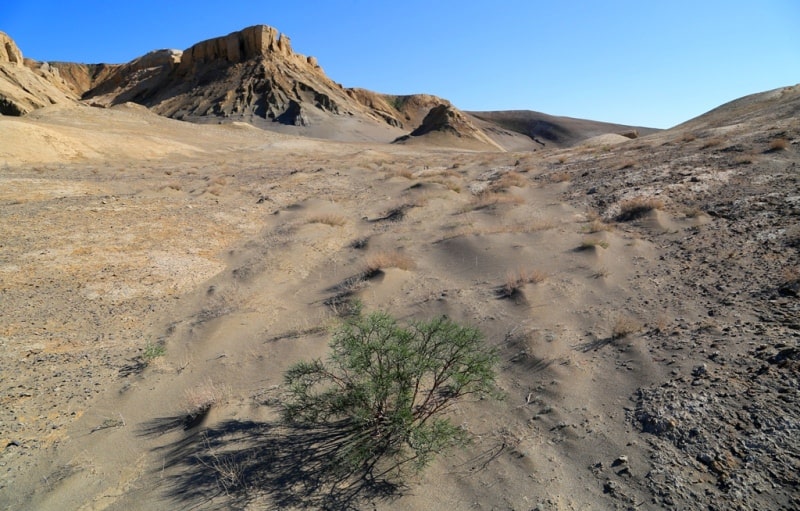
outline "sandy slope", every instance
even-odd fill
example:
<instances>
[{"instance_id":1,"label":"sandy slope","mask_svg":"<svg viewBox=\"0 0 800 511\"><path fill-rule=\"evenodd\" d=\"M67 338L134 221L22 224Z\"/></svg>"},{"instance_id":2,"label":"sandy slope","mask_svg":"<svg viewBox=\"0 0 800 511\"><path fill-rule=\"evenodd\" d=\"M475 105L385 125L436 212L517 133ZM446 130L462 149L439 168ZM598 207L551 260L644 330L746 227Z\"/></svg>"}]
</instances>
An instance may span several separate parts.
<instances>
[{"instance_id":1,"label":"sandy slope","mask_svg":"<svg viewBox=\"0 0 800 511\"><path fill-rule=\"evenodd\" d=\"M506 400L460 404L454 418L476 436L473 447L443 456L397 495L363 494L346 504L369 509L610 509L741 505L743 509L789 509L796 505L797 408L787 403L784 423L774 423L777 407L763 395L796 394L796 366L760 360L796 343L797 297L759 298L741 282L757 282L764 291L779 285L775 268L797 268L797 251L779 249L791 236L792 210L774 217L744 216L742 222L763 222L761 246L774 246L767 259L751 241L747 223L734 225L723 206L741 199L731 180L763 176L759 197L780 194L790 205L797 147L758 153L747 165L719 150L738 143L750 154L780 136L797 141L798 124L790 118L753 137L755 126L736 128L723 143L702 148L705 132L667 132L617 145L531 153L485 153L301 140L239 126L200 126L158 118L137 108L101 109L46 109L25 119L0 119L1 151L5 164L0 170L0 269L3 309L0 325L0 504L7 509L97 509L342 508L346 488L309 487L302 470L313 463L313 447L276 424L275 406L283 371L294 361L326 354L327 333L350 296L404 319L445 315L480 328L501 351L500 381ZM716 442L703 425L726 419L715 403L733 408L744 391L776 433L754 430L752 414L737 418L742 429ZM634 221L614 221L625 198L657 194L664 205ZM359 281L369 257L389 253L405 268L387 267L372 279ZM505 298L499 291L510 276L537 271L540 277ZM215 402L208 416L187 422L187 410L206 399ZM735 258L717 251L719 229L741 249ZM656 407L670 396L659 391L665 388L692 416ZM693 428L705 443L676 441L671 434ZM759 315L767 302L786 311L766 322ZM713 291L715 270L731 293L722 298ZM730 451L739 434L750 452ZM765 363L768 367L758 381L751 375ZM713 208L713 215L686 211Z\"/></svg>"}]
</instances>

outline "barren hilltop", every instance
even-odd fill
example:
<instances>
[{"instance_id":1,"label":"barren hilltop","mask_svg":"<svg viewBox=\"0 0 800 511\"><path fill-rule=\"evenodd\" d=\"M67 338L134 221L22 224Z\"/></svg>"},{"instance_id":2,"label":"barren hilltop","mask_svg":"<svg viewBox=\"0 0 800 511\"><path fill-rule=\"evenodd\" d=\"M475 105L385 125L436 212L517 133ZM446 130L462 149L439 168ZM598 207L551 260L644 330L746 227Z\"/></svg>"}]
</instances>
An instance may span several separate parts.
<instances>
[{"instance_id":1,"label":"barren hilltop","mask_svg":"<svg viewBox=\"0 0 800 511\"><path fill-rule=\"evenodd\" d=\"M800 509L800 300L800 85L744 97L666 131L529 112L463 112L446 100L424 94L397 96L341 87L326 76L319 62L293 52L288 38L268 26L255 26L181 50L157 50L124 65L27 61L8 35L0 34L0 505L14 510L249 509L495 509L540 510L633 509ZM287 395L284 374L295 363L329 356L328 342L360 303L365 311L386 311L403 323L444 317L479 330L497 355L496 382L503 399L461 400L444 415L473 441L468 447L443 450L424 471L391 482L372 472L341 477L327 469L337 433L294 428L281 418Z\"/></svg>"}]
</instances>

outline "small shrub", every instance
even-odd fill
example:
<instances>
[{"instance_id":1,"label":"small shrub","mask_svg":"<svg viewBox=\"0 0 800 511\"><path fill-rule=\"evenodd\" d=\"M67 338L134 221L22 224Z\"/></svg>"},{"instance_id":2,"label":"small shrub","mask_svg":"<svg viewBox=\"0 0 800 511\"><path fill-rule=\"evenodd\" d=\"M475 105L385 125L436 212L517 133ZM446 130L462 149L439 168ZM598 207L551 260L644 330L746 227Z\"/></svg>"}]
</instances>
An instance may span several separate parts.
<instances>
[{"instance_id":1,"label":"small shrub","mask_svg":"<svg viewBox=\"0 0 800 511\"><path fill-rule=\"evenodd\" d=\"M153 343L149 340L146 345L142 355L144 359L148 363L156 358L164 356L166 352L166 349L164 345L159 343Z\"/></svg>"},{"instance_id":2,"label":"small shrub","mask_svg":"<svg viewBox=\"0 0 800 511\"><path fill-rule=\"evenodd\" d=\"M640 218L650 211L663 209L664 205L663 202L659 199L652 197L638 197L626 201L620 204L620 212L616 218L619 221L631 221Z\"/></svg>"},{"instance_id":3,"label":"small shrub","mask_svg":"<svg viewBox=\"0 0 800 511\"><path fill-rule=\"evenodd\" d=\"M377 312L365 317L360 315L342 325L333 335L329 359L300 362L289 368L284 377L287 394L283 404L283 417L287 423L306 428L334 427L343 431L341 442L330 453L331 463L346 476L375 478L399 477L407 465L419 472L442 450L467 444L470 439L466 431L450 421L446 414L455 404L467 398L499 397L495 384L496 351L484 344L482 335L477 329L461 326L443 317L402 327L388 314Z\"/></svg>"}]
</instances>

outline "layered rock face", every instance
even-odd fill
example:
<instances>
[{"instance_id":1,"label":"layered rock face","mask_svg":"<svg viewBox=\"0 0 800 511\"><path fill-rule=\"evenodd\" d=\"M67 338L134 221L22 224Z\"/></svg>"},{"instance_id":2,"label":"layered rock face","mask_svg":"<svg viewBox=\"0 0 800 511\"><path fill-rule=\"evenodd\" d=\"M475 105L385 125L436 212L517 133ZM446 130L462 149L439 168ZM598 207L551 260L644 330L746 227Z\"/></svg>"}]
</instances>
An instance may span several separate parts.
<instances>
[{"instance_id":1,"label":"layered rock face","mask_svg":"<svg viewBox=\"0 0 800 511\"><path fill-rule=\"evenodd\" d=\"M262 25L257 25L230 34L226 36L212 39L201 42L184 51L180 61L179 72L189 73L199 65L216 61L222 61L232 64L241 63L254 58L281 58L285 60L292 60L299 64L304 62L314 69L321 70L313 57L305 57L293 52L289 37L268 26Z\"/></svg>"},{"instance_id":2,"label":"layered rock face","mask_svg":"<svg viewBox=\"0 0 800 511\"><path fill-rule=\"evenodd\" d=\"M22 53L11 38L6 34L0 31L0 62L5 63L14 64L18 66L23 66L23 60Z\"/></svg>"},{"instance_id":3,"label":"layered rock face","mask_svg":"<svg viewBox=\"0 0 800 511\"><path fill-rule=\"evenodd\" d=\"M20 116L39 108L52 104L74 102L77 98L55 72L49 68L35 70L28 67L22 53L15 43L7 34L0 32L0 115Z\"/></svg>"}]
</instances>

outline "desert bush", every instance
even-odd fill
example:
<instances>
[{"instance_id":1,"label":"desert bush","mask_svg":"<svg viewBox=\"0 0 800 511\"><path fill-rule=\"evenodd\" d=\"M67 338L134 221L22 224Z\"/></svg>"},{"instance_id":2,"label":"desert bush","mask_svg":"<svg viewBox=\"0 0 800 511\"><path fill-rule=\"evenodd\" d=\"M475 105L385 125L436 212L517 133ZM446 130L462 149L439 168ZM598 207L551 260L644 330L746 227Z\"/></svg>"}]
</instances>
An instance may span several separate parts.
<instances>
[{"instance_id":1,"label":"desert bush","mask_svg":"<svg viewBox=\"0 0 800 511\"><path fill-rule=\"evenodd\" d=\"M637 197L620 203L620 212L617 216L617 221L630 221L640 218L650 211L664 208L663 200L652 197Z\"/></svg>"},{"instance_id":2,"label":"desert bush","mask_svg":"<svg viewBox=\"0 0 800 511\"><path fill-rule=\"evenodd\" d=\"M296 363L285 374L286 397L283 406L283 417L288 424L309 428L341 427L345 432L340 444L332 453L335 465L347 473L360 472L371 477L385 477L402 474L405 467L421 470L440 452L450 447L466 445L470 440L466 431L449 420L445 413L464 398L500 397L495 386L497 353L484 343L482 334L475 328L461 326L444 317L403 327L387 314L377 312L367 316L359 315L344 324L333 334L329 359Z\"/></svg>"}]
</instances>

